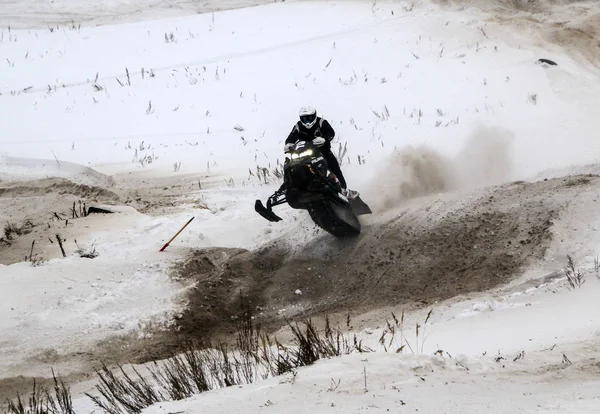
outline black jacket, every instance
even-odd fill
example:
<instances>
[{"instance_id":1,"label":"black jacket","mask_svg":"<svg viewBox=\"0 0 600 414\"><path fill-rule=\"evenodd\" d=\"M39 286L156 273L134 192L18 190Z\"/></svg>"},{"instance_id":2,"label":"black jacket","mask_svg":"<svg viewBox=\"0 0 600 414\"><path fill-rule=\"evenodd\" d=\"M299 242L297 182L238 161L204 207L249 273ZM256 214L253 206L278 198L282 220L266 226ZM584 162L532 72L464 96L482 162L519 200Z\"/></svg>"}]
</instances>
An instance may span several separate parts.
<instances>
[{"instance_id":1,"label":"black jacket","mask_svg":"<svg viewBox=\"0 0 600 414\"><path fill-rule=\"evenodd\" d=\"M335 131L327 120L319 117L318 116L315 125L310 129L305 128L300 122L296 123L285 142L286 144L290 143L294 143L298 141L311 141L315 138L320 136L326 139L326 143L322 146L326 149L330 149L330 142L335 136Z\"/></svg>"}]
</instances>

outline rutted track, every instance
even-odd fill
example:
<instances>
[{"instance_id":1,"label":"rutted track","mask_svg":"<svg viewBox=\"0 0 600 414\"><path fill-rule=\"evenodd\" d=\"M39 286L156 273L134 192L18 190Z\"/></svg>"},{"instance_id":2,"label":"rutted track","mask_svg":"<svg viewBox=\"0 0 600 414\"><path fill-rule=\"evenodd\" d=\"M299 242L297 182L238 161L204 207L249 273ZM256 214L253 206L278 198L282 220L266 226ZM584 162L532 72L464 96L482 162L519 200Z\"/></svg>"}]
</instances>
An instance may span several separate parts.
<instances>
[{"instance_id":1,"label":"rutted track","mask_svg":"<svg viewBox=\"0 0 600 414\"><path fill-rule=\"evenodd\" d=\"M232 328L232 318L239 312L241 297L255 309L257 322L274 329L285 323L284 318L297 318L336 312L362 312L390 305L421 306L460 295L487 290L509 282L531 266L541 261L553 238L553 224L567 205L570 198L580 193L582 186L599 186L598 176L576 176L529 183L517 182L469 193L433 197L417 206L408 204L388 223L370 224L359 238L348 241L337 241L327 234L299 251L290 251L281 239L257 251L215 248L194 251L177 271L180 276L198 281L196 287L190 292L188 309L177 323L180 337L198 339L221 334L225 337Z\"/></svg>"}]
</instances>

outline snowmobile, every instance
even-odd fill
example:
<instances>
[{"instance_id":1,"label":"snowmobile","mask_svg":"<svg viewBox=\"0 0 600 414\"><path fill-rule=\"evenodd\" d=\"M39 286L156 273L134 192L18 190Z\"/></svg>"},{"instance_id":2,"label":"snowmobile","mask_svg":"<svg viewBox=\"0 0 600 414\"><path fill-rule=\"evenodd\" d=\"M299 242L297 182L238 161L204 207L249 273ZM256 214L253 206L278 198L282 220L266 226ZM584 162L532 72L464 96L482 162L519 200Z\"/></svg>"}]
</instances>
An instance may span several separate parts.
<instances>
[{"instance_id":1,"label":"snowmobile","mask_svg":"<svg viewBox=\"0 0 600 414\"><path fill-rule=\"evenodd\" d=\"M348 198L344 195L339 180L329 169L326 161L319 148L309 141L298 141L286 150L286 157L283 167L283 176L284 182L280 189L268 198L266 208L260 200L255 201L255 211L264 218L272 222L277 222L283 220L273 212L272 207L286 203L294 209L306 209L314 223L334 236L339 238L358 235L362 228L357 216L372 213L368 205L362 201L358 193Z\"/></svg>"}]
</instances>

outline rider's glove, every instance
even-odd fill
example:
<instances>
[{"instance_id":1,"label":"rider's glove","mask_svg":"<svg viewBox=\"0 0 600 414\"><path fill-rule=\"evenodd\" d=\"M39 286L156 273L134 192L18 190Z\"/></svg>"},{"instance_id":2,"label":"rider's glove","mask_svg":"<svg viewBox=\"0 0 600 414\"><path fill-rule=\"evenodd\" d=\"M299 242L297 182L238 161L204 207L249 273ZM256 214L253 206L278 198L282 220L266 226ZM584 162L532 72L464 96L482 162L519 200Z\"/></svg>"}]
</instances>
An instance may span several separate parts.
<instances>
[{"instance_id":1,"label":"rider's glove","mask_svg":"<svg viewBox=\"0 0 600 414\"><path fill-rule=\"evenodd\" d=\"M325 138L321 137L317 137L312 140L312 142L315 146L320 147L325 144L326 141Z\"/></svg>"}]
</instances>

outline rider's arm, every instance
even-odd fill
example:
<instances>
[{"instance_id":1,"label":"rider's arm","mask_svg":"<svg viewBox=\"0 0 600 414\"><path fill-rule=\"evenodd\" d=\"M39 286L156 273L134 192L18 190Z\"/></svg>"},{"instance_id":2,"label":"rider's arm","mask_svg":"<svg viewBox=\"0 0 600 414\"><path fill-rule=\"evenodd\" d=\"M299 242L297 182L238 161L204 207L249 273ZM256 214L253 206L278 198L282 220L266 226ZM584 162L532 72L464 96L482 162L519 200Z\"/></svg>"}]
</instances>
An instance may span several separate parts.
<instances>
[{"instance_id":1,"label":"rider's arm","mask_svg":"<svg viewBox=\"0 0 600 414\"><path fill-rule=\"evenodd\" d=\"M291 143L296 143L294 142L298 141L298 129L296 125L294 127L287 138L285 142L286 144Z\"/></svg>"},{"instance_id":2,"label":"rider's arm","mask_svg":"<svg viewBox=\"0 0 600 414\"><path fill-rule=\"evenodd\" d=\"M330 141L335 137L335 131L327 120L323 119L323 122L321 128L321 133L323 137Z\"/></svg>"}]
</instances>

